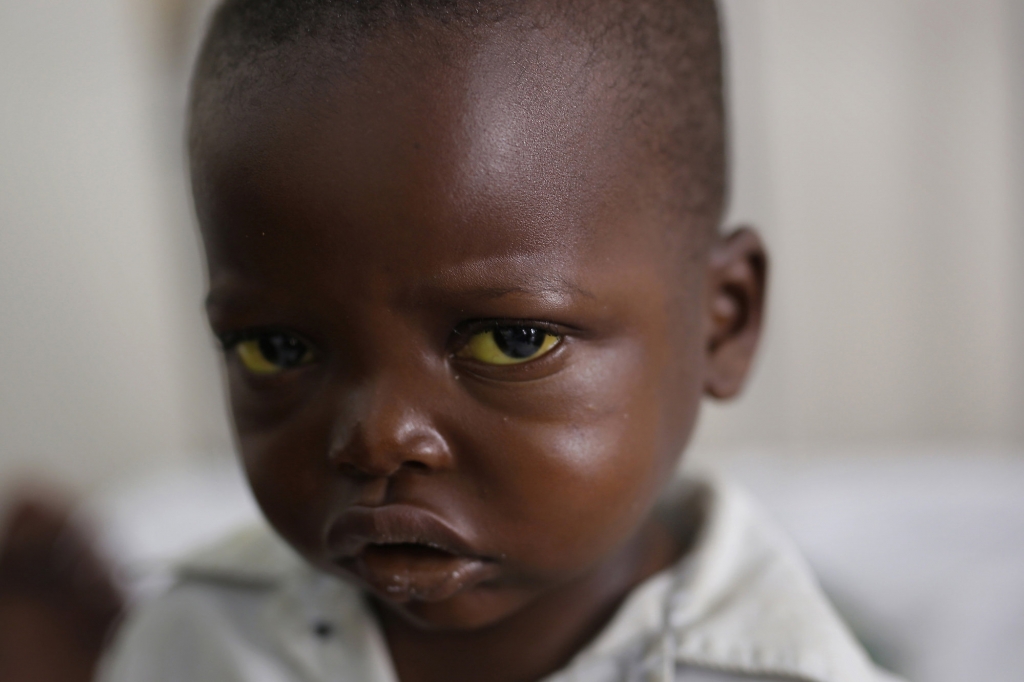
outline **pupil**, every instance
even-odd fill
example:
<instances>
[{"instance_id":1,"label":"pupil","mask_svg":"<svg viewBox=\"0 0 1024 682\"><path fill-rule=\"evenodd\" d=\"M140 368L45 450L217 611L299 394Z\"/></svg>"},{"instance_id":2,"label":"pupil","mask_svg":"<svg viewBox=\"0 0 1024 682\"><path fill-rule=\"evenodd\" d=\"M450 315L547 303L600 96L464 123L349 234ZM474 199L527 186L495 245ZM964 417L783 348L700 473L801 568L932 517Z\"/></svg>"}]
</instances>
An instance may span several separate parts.
<instances>
[{"instance_id":1,"label":"pupil","mask_svg":"<svg viewBox=\"0 0 1024 682\"><path fill-rule=\"evenodd\" d=\"M304 344L294 337L282 334L271 334L263 336L259 339L259 347L261 352L268 361L277 366L287 368L299 365L306 354L306 348Z\"/></svg>"},{"instance_id":2,"label":"pupil","mask_svg":"<svg viewBox=\"0 0 1024 682\"><path fill-rule=\"evenodd\" d=\"M531 357L539 351L548 333L538 329L522 327L503 327L494 330L495 343L504 354L515 359L523 359Z\"/></svg>"}]
</instances>

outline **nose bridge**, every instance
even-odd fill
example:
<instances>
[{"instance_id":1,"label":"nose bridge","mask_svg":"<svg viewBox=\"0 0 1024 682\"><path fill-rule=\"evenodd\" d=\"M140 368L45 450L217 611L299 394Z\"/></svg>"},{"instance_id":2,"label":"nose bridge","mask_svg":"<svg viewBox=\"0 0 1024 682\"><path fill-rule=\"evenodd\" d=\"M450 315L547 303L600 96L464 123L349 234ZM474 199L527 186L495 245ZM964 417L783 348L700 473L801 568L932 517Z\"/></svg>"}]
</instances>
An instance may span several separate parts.
<instances>
[{"instance_id":1,"label":"nose bridge","mask_svg":"<svg viewBox=\"0 0 1024 682\"><path fill-rule=\"evenodd\" d=\"M403 468L425 469L430 470L443 468L450 463L449 447L438 426L436 416L439 396L430 390L437 379L431 377L427 367L410 354L402 358L382 358L347 395L346 405L339 410L332 447L331 457L339 466L356 468L362 474L376 477L389 476Z\"/></svg>"}]
</instances>

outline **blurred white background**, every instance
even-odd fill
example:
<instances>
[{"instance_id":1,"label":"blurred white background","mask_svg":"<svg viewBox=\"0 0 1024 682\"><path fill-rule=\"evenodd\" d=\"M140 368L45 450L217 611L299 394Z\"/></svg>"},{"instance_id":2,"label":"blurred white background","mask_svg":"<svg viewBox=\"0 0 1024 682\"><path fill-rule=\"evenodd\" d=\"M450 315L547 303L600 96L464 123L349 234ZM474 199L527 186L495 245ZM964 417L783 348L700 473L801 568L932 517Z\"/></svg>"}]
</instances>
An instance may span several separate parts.
<instances>
[{"instance_id":1,"label":"blurred white background","mask_svg":"<svg viewBox=\"0 0 1024 682\"><path fill-rule=\"evenodd\" d=\"M701 444L716 449L743 443L776 444L784 449L908 442L1024 443L1024 40L1024 3L1016 0L733 0L726 4L733 69L735 219L761 226L775 255L769 329L760 372L744 402L708 420Z\"/></svg>"},{"instance_id":2,"label":"blurred white background","mask_svg":"<svg viewBox=\"0 0 1024 682\"><path fill-rule=\"evenodd\" d=\"M709 407L694 448L697 460L752 446L783 452L819 452L907 444L962 444L1011 449L1024 445L1024 5L1017 0L728 0L727 7L735 144L733 221L754 223L764 232L774 258L769 329L758 370L748 394L735 405ZM5 0L0 3L0 418L0 480L35 471L84 490L155 468L231 452L214 349L201 318L202 276L182 166L182 116L189 59L209 5L208 0Z\"/></svg>"},{"instance_id":3,"label":"blurred white background","mask_svg":"<svg viewBox=\"0 0 1024 682\"><path fill-rule=\"evenodd\" d=\"M1014 0L725 0L731 69L734 192L731 221L759 226L773 255L769 326L759 365L748 393L735 404L708 407L690 455L700 465L725 469L750 485L796 538L847 616L878 657L918 681L1024 680L1024 437L1024 2ZM52 480L99 500L117 552L142 572L186 547L253 516L252 504L227 461L232 449L215 349L201 315L202 271L183 168L183 114L189 61L210 2L201 0L0 0L0 492L25 475Z\"/></svg>"}]
</instances>

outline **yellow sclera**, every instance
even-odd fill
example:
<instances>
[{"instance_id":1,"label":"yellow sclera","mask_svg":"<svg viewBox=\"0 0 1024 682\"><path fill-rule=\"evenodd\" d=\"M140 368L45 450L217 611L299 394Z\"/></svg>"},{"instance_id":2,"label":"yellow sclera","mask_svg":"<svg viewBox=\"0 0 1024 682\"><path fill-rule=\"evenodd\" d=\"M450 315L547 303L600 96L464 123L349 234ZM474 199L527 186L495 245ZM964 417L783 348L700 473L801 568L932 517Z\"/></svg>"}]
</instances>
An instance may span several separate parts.
<instances>
[{"instance_id":1,"label":"yellow sclera","mask_svg":"<svg viewBox=\"0 0 1024 682\"><path fill-rule=\"evenodd\" d=\"M542 343L532 355L522 358L514 357L505 353L497 343L494 329L473 335L465 346L458 353L459 357L469 358L486 364L499 365L514 365L534 360L550 352L561 341L560 337L552 334L546 334Z\"/></svg>"},{"instance_id":2,"label":"yellow sclera","mask_svg":"<svg viewBox=\"0 0 1024 682\"><path fill-rule=\"evenodd\" d=\"M281 372L284 368L273 363L266 357L261 349L259 340L254 339L240 342L235 348L237 355L243 366L246 370L254 374L261 375L269 375Z\"/></svg>"}]
</instances>

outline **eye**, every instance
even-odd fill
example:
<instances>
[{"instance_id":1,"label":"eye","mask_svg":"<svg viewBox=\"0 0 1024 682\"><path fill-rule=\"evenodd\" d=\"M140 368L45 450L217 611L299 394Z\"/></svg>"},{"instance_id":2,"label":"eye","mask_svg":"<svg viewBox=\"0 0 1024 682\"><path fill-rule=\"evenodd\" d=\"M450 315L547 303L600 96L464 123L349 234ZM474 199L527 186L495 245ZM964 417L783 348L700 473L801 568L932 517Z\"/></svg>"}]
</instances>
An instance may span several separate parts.
<instances>
[{"instance_id":1,"label":"eye","mask_svg":"<svg viewBox=\"0 0 1024 682\"><path fill-rule=\"evenodd\" d=\"M267 376L275 374L310 363L313 359L312 351L306 343L293 335L282 332L263 332L252 334L245 334L241 338L225 344L230 352L234 352L245 369L252 374Z\"/></svg>"},{"instance_id":2,"label":"eye","mask_svg":"<svg viewBox=\"0 0 1024 682\"><path fill-rule=\"evenodd\" d=\"M456 353L457 357L469 359L492 365L509 365L523 363L540 357L551 351L561 341L561 337L538 328L529 326L498 326L472 335L466 345Z\"/></svg>"}]
</instances>

